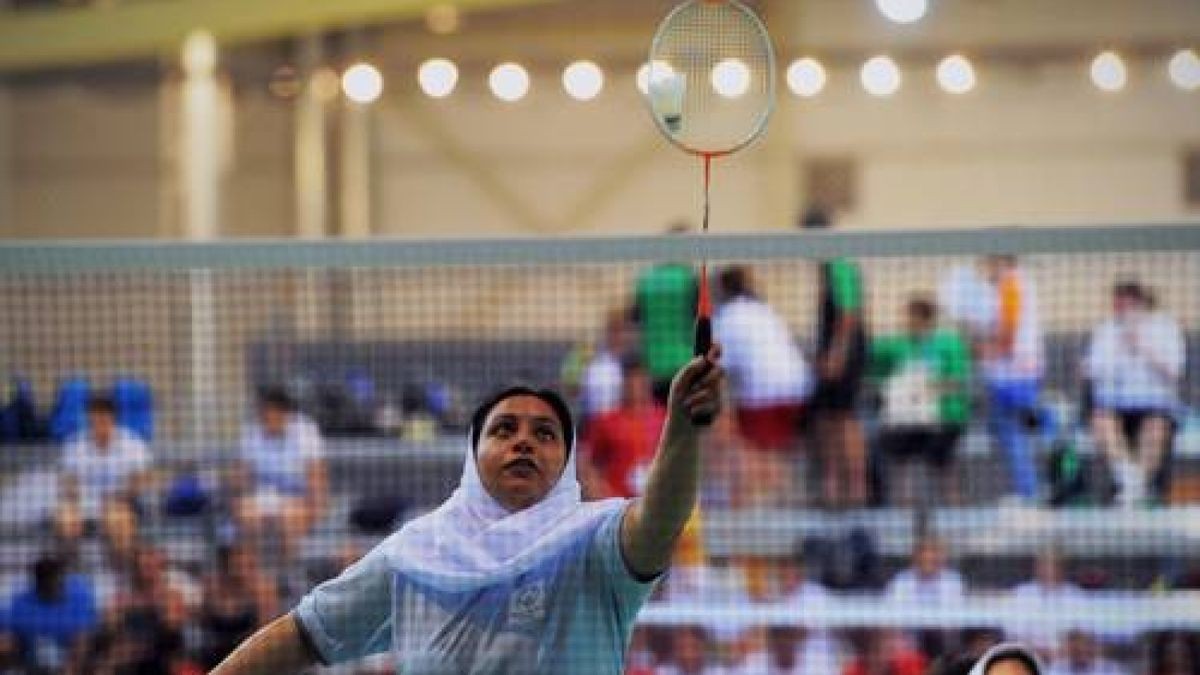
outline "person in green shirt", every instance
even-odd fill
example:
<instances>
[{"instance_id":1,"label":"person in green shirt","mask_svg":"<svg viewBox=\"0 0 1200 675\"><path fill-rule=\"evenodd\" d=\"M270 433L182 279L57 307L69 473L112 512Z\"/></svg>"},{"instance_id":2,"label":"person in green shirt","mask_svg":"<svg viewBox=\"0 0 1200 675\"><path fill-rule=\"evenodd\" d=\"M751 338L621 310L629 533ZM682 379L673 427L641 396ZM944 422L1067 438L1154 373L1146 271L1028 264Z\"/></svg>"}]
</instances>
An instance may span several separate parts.
<instances>
[{"instance_id":1,"label":"person in green shirt","mask_svg":"<svg viewBox=\"0 0 1200 675\"><path fill-rule=\"evenodd\" d=\"M872 341L869 353L868 375L879 388L882 396L880 448L893 465L896 502L905 507L913 504L912 460L922 458L934 469L944 503L959 503L959 490L954 468L954 450L970 418L970 400L968 384L971 368L969 347L955 329L938 327L938 307L929 297L919 294L911 297L906 306L906 328L901 334L881 336Z\"/></svg>"},{"instance_id":2,"label":"person in green shirt","mask_svg":"<svg viewBox=\"0 0 1200 675\"><path fill-rule=\"evenodd\" d=\"M866 443L858 412L859 395L863 383L868 340L865 318L865 286L861 266L855 261L845 257L821 262L818 273L818 308L815 362L817 381L809 405L823 468L822 493L825 505L832 508L864 506L867 499ZM803 215L802 226L806 229L824 229L832 226L832 219L822 207L814 206Z\"/></svg>"},{"instance_id":3,"label":"person in green shirt","mask_svg":"<svg viewBox=\"0 0 1200 675\"><path fill-rule=\"evenodd\" d=\"M640 327L642 358L653 383L655 399L660 403L665 403L671 382L677 372L693 358L694 325L698 290L696 274L690 266L677 263L665 263L646 269L637 279L635 293L635 314Z\"/></svg>"}]
</instances>

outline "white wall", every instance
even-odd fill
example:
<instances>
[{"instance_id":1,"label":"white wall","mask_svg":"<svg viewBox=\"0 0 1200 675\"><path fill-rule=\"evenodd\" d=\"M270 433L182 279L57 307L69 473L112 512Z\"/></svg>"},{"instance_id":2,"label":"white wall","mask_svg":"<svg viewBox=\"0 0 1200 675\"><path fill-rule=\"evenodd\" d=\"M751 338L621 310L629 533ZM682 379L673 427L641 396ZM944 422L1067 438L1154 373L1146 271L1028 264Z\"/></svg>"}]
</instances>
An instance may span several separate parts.
<instances>
[{"instance_id":1,"label":"white wall","mask_svg":"<svg viewBox=\"0 0 1200 675\"><path fill-rule=\"evenodd\" d=\"M68 86L55 88L17 89L12 96L13 140L12 226L8 231L16 237L150 237L159 235L161 213L159 187L162 170L160 166L157 99L153 88L126 89L106 95L91 89Z\"/></svg>"},{"instance_id":2,"label":"white wall","mask_svg":"<svg viewBox=\"0 0 1200 675\"><path fill-rule=\"evenodd\" d=\"M8 87L0 85L0 237L7 236L13 226L12 207L12 131L13 125L12 121L10 96Z\"/></svg>"},{"instance_id":3,"label":"white wall","mask_svg":"<svg viewBox=\"0 0 1200 675\"><path fill-rule=\"evenodd\" d=\"M813 53L830 63L830 87L816 99L799 101L786 94L764 142L717 165L712 227L724 232L788 228L805 199L799 166L808 157L849 157L858 164L859 203L841 219L850 226L871 228L997 224L1126 223L1197 220L1200 214L1184 207L1181 152L1200 143L1200 92L1183 93L1167 84L1162 56L1172 47L1200 43L1200 3L1189 0L1010 0L935 2L930 17L914 26L896 28L879 17L865 0L777 0L768 4L768 20L784 55ZM404 26L382 32L375 55L388 77L387 93L375 110L373 230L378 234L429 237L657 232L682 217L696 221L700 207L699 165L657 138L631 80L651 25L595 28L585 22L554 27L535 22L537 33L521 34L523 21L469 22L462 36L436 39ZM12 100L12 166L11 225L0 232L21 237L172 236L175 231L169 108L152 88L112 92L62 87L18 89ZM233 116L234 147L220 230L226 236L273 236L294 233L291 110L261 88L239 86ZM595 103L578 104L561 93L558 70L570 59L595 56L609 70L609 86ZM463 60L461 90L445 102L421 98L411 77L416 63L433 54ZM904 69L905 87L892 99L875 100L860 91L856 69L863 56L880 50L895 54ZM535 89L529 99L513 106L494 101L485 89L486 69L502 58L533 63ZM1119 95L1101 94L1086 79L1090 52L1111 45L1133 53L1130 87ZM981 86L969 95L954 98L937 90L930 73L938 56L959 49L977 59Z\"/></svg>"}]
</instances>

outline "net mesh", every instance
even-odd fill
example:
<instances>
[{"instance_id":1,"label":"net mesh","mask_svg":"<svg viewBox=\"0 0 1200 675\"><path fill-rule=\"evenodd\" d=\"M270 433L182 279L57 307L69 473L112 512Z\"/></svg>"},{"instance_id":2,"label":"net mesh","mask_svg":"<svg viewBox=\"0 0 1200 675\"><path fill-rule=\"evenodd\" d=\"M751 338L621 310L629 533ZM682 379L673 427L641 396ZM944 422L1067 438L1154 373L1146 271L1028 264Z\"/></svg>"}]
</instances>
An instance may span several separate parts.
<instances>
[{"instance_id":1,"label":"net mesh","mask_svg":"<svg viewBox=\"0 0 1200 675\"><path fill-rule=\"evenodd\" d=\"M1123 251L1082 229L1049 252L994 233L957 234L957 255L918 255L904 233L872 235L869 256L858 239L706 240L704 252L717 275L717 339L725 343L732 399L705 442L700 519L683 537L675 564L641 612L625 664L630 673L700 662L756 673L789 649L817 672L850 672L880 658L913 667L1006 637L1030 641L1050 663L1102 658L1124 672L1152 671L1195 648L1199 631L1197 503L1200 498L1200 333L1200 250L1167 239L1155 250ZM690 261L696 242L671 238L606 248L593 241L278 248L257 265L253 247L188 248L190 264L176 266L157 248L29 249L0 265L0 358L12 382L3 411L0 571L14 611L4 614L5 659L25 650L57 672L71 662L92 673L108 658L212 666L253 629L297 602L404 522L443 501L458 482L468 415L483 394L513 381L550 385L569 396L579 418L585 489L592 495L635 495L658 433L633 406L654 406L656 390L690 352L695 280ZM72 573L67 611L80 647L30 628L35 562L61 559ZM286 391L323 441L288 434L265 465L246 429L268 422L256 410L256 393L273 387ZM855 397L821 383L839 316L858 316L862 348L833 379L857 379ZM97 412L87 413L88 396L112 395L120 431L117 457L144 448L142 460L96 460ZM620 656L598 640L572 649L563 670L607 667ZM343 672L387 672L385 657L341 665ZM379 627L347 618L326 628L364 635ZM529 598L519 611L560 608L557 598ZM403 264L389 266L378 249L403 252ZM309 473L314 466L327 476L325 496Z\"/></svg>"},{"instance_id":2,"label":"net mesh","mask_svg":"<svg viewBox=\"0 0 1200 675\"><path fill-rule=\"evenodd\" d=\"M691 152L719 155L735 151L753 140L764 128L774 104L775 60L769 36L760 20L747 7L735 2L698 0L682 5L666 18L658 29L650 51L648 98L656 122L673 142Z\"/></svg>"}]
</instances>

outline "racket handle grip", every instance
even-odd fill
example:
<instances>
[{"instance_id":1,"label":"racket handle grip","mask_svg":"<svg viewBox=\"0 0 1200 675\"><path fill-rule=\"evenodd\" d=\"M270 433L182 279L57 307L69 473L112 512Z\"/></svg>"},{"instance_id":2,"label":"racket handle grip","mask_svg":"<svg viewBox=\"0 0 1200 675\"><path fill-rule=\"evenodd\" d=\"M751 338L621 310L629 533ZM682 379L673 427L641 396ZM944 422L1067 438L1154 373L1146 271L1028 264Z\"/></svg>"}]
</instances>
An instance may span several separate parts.
<instances>
[{"instance_id":1,"label":"racket handle grip","mask_svg":"<svg viewBox=\"0 0 1200 675\"><path fill-rule=\"evenodd\" d=\"M700 316L696 319L693 352L695 356L705 356L712 347L713 341L711 317ZM693 415L691 420L694 425L702 427L709 426L714 420L714 416L710 414Z\"/></svg>"},{"instance_id":2,"label":"racket handle grip","mask_svg":"<svg viewBox=\"0 0 1200 675\"><path fill-rule=\"evenodd\" d=\"M701 316L696 319L693 356L705 356L711 348L713 343L712 327L711 318L705 316Z\"/></svg>"}]
</instances>

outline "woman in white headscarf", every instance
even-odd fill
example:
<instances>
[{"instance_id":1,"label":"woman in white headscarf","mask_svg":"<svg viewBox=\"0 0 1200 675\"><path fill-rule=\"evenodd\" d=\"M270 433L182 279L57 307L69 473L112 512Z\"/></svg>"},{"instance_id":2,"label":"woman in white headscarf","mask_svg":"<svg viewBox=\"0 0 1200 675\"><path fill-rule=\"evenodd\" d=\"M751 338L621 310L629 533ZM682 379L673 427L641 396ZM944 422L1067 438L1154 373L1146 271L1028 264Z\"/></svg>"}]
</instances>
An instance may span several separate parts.
<instances>
[{"instance_id":1,"label":"woman in white headscarf","mask_svg":"<svg viewBox=\"0 0 1200 675\"><path fill-rule=\"evenodd\" d=\"M637 611L669 564L673 547L695 504L699 483L699 420L713 418L719 410L724 379L718 348L684 366L671 385L668 419L643 497L583 503L575 469L574 432L568 409L556 393L515 387L488 398L475 414L461 482L451 497L431 514L412 521L339 576L309 592L296 609L257 632L214 671L214 675L290 674L315 663L339 663L391 650L398 673L412 674L511 673L576 673L620 675Z\"/></svg>"}]
</instances>

